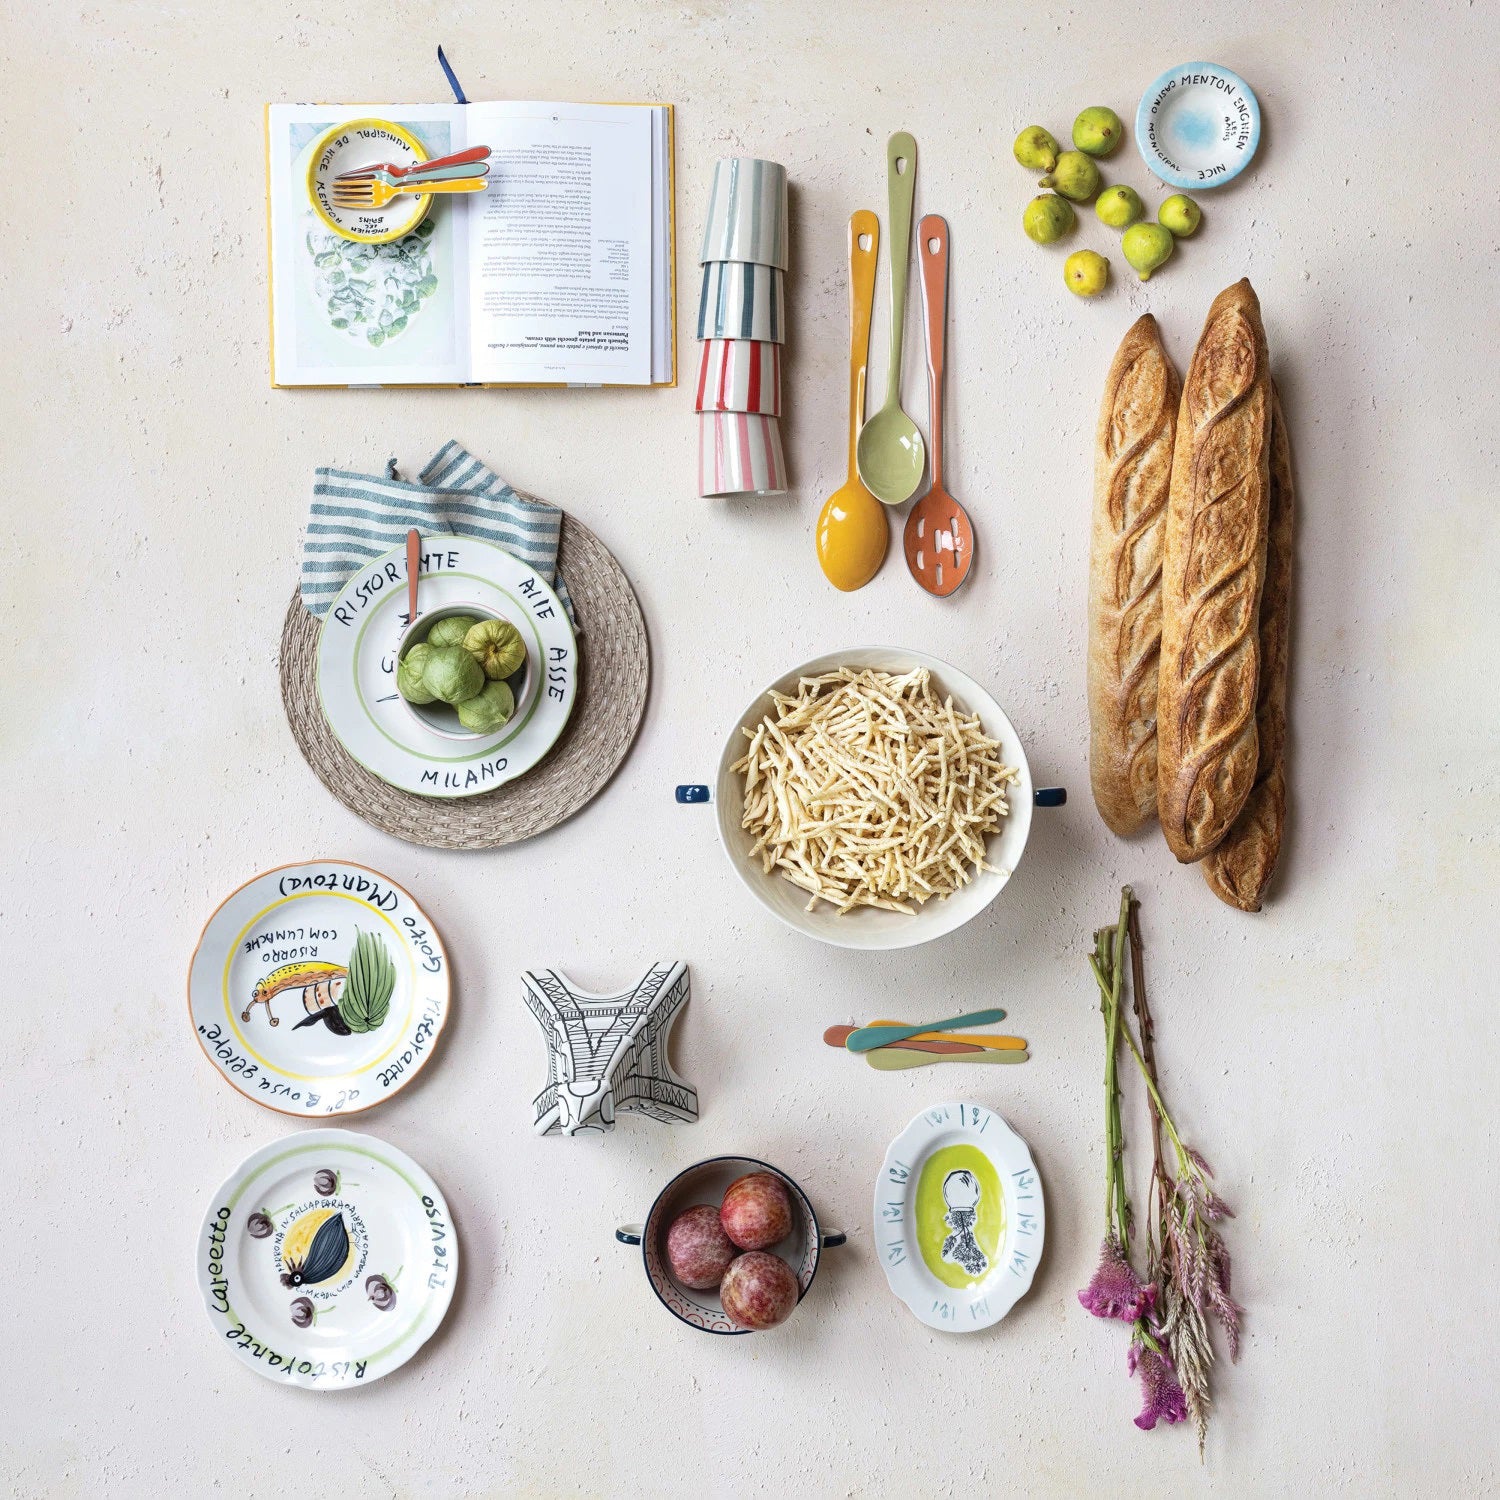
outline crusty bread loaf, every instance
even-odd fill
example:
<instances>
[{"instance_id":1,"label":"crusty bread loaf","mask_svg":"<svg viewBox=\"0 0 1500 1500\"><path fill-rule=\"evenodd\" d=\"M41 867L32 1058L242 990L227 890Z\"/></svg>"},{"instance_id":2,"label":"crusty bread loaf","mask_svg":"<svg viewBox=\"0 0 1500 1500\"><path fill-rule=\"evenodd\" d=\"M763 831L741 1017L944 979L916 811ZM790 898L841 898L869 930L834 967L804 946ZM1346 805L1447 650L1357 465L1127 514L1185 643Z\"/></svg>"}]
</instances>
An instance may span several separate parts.
<instances>
[{"instance_id":1,"label":"crusty bread loaf","mask_svg":"<svg viewBox=\"0 0 1500 1500\"><path fill-rule=\"evenodd\" d=\"M1146 314L1130 327L1109 368L1096 436L1089 598L1088 690L1090 725L1090 774L1094 799L1104 821L1118 835L1134 833L1155 816L1157 804L1157 703L1161 624L1162 545L1181 386L1152 315Z\"/></svg>"},{"instance_id":2,"label":"crusty bread loaf","mask_svg":"<svg viewBox=\"0 0 1500 1500\"><path fill-rule=\"evenodd\" d=\"M1184 382L1177 429L1163 555L1163 631L1158 704L1158 810L1166 840L1179 861L1201 860L1221 841L1243 808L1256 776L1258 740L1255 714L1259 680L1259 608L1265 569L1269 481L1270 387L1266 343L1256 294L1244 279L1215 298Z\"/></svg>"},{"instance_id":3,"label":"crusty bread loaf","mask_svg":"<svg viewBox=\"0 0 1500 1500\"><path fill-rule=\"evenodd\" d=\"M1286 712L1290 633L1295 496L1289 438L1279 395L1273 381L1269 474L1269 514L1266 571L1260 609L1260 674L1257 707L1258 767L1255 781L1244 808L1226 836L1201 865L1207 884L1224 902L1249 912L1259 911L1280 852L1286 815L1285 767Z\"/></svg>"}]
</instances>

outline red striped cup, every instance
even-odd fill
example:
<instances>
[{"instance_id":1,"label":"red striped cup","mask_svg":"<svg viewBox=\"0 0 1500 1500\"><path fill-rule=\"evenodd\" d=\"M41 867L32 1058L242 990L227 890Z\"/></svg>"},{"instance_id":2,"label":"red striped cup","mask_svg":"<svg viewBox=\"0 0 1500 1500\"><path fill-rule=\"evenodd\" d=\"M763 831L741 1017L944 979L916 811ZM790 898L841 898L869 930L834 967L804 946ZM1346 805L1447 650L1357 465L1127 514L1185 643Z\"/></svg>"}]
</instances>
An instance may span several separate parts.
<instances>
[{"instance_id":1,"label":"red striped cup","mask_svg":"<svg viewBox=\"0 0 1500 1500\"><path fill-rule=\"evenodd\" d=\"M696 391L695 409L699 412L743 412L779 417L781 413L780 345L762 341L715 339L703 342Z\"/></svg>"},{"instance_id":2,"label":"red striped cup","mask_svg":"<svg viewBox=\"0 0 1500 1500\"><path fill-rule=\"evenodd\" d=\"M785 466L777 417L741 412L702 412L699 416L699 494L706 499L750 494L771 495L784 493L787 487Z\"/></svg>"}]
</instances>

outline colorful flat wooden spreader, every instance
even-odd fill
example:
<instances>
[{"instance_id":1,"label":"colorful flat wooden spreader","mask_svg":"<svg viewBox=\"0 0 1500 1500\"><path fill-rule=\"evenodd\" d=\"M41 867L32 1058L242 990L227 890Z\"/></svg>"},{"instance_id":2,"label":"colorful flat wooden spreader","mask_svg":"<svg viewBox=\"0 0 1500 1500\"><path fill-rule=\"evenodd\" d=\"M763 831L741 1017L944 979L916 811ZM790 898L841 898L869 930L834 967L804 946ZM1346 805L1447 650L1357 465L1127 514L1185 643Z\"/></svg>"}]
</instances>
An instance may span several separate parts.
<instances>
[{"instance_id":1,"label":"colorful flat wooden spreader","mask_svg":"<svg viewBox=\"0 0 1500 1500\"><path fill-rule=\"evenodd\" d=\"M984 1050L981 1045L924 1037L890 1044L888 1048L876 1050L904 1050L934 1053L977 1053ZM847 1038L858 1028L850 1026L836 1026L824 1030L824 1041L828 1045L843 1052Z\"/></svg>"},{"instance_id":2,"label":"colorful flat wooden spreader","mask_svg":"<svg viewBox=\"0 0 1500 1500\"><path fill-rule=\"evenodd\" d=\"M852 1052L866 1052L882 1046L920 1036L924 1033L958 1027L994 1024L1004 1020L1007 1013L1002 1009L988 1009L960 1015L922 1025L892 1028L883 1026L860 1027L848 1037L844 1046Z\"/></svg>"},{"instance_id":3,"label":"colorful flat wooden spreader","mask_svg":"<svg viewBox=\"0 0 1500 1500\"><path fill-rule=\"evenodd\" d=\"M971 1054L988 1050L1024 1051L1027 1045L1024 1038L1002 1034L954 1032L925 1032L921 1036L894 1043L862 1055L872 1056L881 1051L900 1050L950 1054ZM860 1028L848 1025L828 1027L823 1034L824 1044L842 1051L846 1049L847 1038ZM900 1027L906 1024L898 1021L878 1021L871 1024L876 1027Z\"/></svg>"},{"instance_id":4,"label":"colorful flat wooden spreader","mask_svg":"<svg viewBox=\"0 0 1500 1500\"><path fill-rule=\"evenodd\" d=\"M1012 1035L961 1031L925 1031L918 1040L944 1041L991 1048L1023 1050L1027 1045L1024 1039ZM870 1024L874 1027L905 1028L908 1023L898 1020L878 1019Z\"/></svg>"},{"instance_id":5,"label":"colorful flat wooden spreader","mask_svg":"<svg viewBox=\"0 0 1500 1500\"><path fill-rule=\"evenodd\" d=\"M934 1055L921 1052L908 1052L901 1046L877 1049L862 1055L870 1067L880 1071L897 1071L943 1063L957 1063L987 1065L992 1064L1007 1065L1024 1063L1029 1060L1029 1052L1024 1050L994 1050L983 1048L963 1053Z\"/></svg>"}]
</instances>

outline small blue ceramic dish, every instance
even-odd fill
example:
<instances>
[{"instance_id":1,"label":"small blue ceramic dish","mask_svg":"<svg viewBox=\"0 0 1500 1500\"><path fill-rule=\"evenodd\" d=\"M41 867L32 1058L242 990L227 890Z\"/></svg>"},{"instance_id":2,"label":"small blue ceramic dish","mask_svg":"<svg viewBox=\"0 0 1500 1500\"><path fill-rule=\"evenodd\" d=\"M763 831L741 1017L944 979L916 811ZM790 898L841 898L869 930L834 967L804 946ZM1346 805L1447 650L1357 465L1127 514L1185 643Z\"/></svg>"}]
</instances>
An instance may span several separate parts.
<instances>
[{"instance_id":1,"label":"small blue ceramic dish","mask_svg":"<svg viewBox=\"0 0 1500 1500\"><path fill-rule=\"evenodd\" d=\"M1204 190L1222 185L1240 174L1257 152L1261 131L1261 113L1254 93L1238 75L1215 63L1193 62L1168 70L1153 82L1138 105L1135 128L1138 150L1152 172L1174 188Z\"/></svg>"}]
</instances>

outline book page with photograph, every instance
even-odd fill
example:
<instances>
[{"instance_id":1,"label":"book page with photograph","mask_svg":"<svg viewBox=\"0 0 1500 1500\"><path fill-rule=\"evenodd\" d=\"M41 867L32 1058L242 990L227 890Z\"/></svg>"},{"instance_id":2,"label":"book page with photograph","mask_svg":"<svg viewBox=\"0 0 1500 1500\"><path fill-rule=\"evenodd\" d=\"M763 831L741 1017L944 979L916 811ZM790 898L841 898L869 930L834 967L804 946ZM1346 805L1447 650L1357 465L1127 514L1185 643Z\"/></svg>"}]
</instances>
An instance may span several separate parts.
<instances>
[{"instance_id":1,"label":"book page with photograph","mask_svg":"<svg viewBox=\"0 0 1500 1500\"><path fill-rule=\"evenodd\" d=\"M468 244L462 203L437 197L424 220L398 239L378 244L353 242L338 235L318 215L309 192L309 167L331 128L360 121L389 120L422 144L427 159L463 149L467 143L465 109L457 105L271 105L267 113L272 291L273 385L459 384L470 380ZM344 151L355 168L389 160L396 145L374 129L354 127Z\"/></svg>"},{"instance_id":2,"label":"book page with photograph","mask_svg":"<svg viewBox=\"0 0 1500 1500\"><path fill-rule=\"evenodd\" d=\"M653 374L653 110L645 107L526 103L469 104L468 134L493 146L491 188L469 213L471 379L495 383L649 384Z\"/></svg>"}]
</instances>

